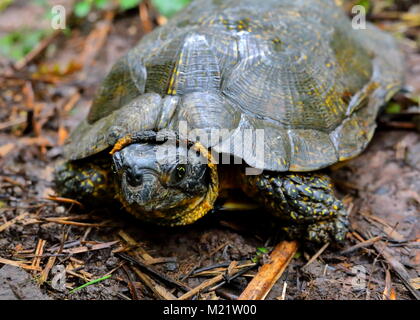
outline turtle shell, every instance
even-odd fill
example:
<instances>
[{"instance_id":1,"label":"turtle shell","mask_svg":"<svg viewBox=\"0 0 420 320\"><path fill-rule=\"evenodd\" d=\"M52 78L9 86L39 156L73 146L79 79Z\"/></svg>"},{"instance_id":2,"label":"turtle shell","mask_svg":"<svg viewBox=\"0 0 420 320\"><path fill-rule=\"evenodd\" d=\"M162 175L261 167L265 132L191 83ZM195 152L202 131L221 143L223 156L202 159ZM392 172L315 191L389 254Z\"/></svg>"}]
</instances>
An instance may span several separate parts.
<instances>
[{"instance_id":1,"label":"turtle shell","mask_svg":"<svg viewBox=\"0 0 420 320\"><path fill-rule=\"evenodd\" d=\"M375 120L380 108L402 85L403 59L393 38L367 22L366 29L353 29L351 22L336 2L328 0L223 0L199 0L194 2L165 25L156 29L141 40L139 44L117 62L103 82L86 119L76 128L65 147L66 158L73 160L90 156L111 146L122 136L143 130L178 130L181 122L186 123L189 129L211 130L222 129L222 138L208 139L202 143L216 151L238 156L251 166L274 171L306 171L315 170L358 155L370 141L376 126ZM246 131L251 138L253 148L240 146ZM264 150L264 163L259 162L251 150Z\"/></svg>"}]
</instances>

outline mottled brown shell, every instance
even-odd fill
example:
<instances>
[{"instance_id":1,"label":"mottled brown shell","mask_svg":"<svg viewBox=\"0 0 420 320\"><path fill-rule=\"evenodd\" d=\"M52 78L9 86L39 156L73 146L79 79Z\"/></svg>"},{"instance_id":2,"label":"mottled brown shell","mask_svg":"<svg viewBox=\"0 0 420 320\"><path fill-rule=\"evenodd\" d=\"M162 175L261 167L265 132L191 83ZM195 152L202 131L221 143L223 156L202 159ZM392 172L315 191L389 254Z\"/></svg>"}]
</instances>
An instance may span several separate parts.
<instances>
[{"instance_id":1,"label":"mottled brown shell","mask_svg":"<svg viewBox=\"0 0 420 320\"><path fill-rule=\"evenodd\" d=\"M375 127L375 119L381 106L401 87L403 70L402 57L393 38L369 23L365 30L353 29L350 21L335 1L325 0L197 0L164 26L156 29L116 63L104 81L87 117L74 132L65 149L68 158L74 160L92 155L113 145L120 136L142 130L177 129L181 120L186 120L189 129L229 129L222 141L210 141L205 144L217 151L233 154L243 158L249 165L259 167L252 154L242 154L241 148L235 147L235 137L242 135L245 129L264 129L264 144L265 161L262 169L278 171L308 171L318 169L355 156L363 150L372 137Z\"/></svg>"}]
</instances>

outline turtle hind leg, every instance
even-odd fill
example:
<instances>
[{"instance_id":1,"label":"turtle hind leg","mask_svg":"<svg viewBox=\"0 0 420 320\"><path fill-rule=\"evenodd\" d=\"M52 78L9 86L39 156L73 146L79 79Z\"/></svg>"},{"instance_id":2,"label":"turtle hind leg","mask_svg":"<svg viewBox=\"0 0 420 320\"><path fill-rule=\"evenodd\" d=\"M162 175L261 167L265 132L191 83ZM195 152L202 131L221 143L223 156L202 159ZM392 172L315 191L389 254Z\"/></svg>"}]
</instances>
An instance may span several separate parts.
<instances>
[{"instance_id":1,"label":"turtle hind leg","mask_svg":"<svg viewBox=\"0 0 420 320\"><path fill-rule=\"evenodd\" d=\"M270 172L265 172L261 175L249 176L243 175L243 188L246 193L258 201L273 214L285 221L287 225L284 229L292 238L304 238L310 241L319 242L327 242L332 240L339 241L344 240L348 227L348 215L341 201L335 197L332 185L328 176L318 173L292 173L286 174Z\"/></svg>"},{"instance_id":2,"label":"turtle hind leg","mask_svg":"<svg viewBox=\"0 0 420 320\"><path fill-rule=\"evenodd\" d=\"M113 187L109 177L109 171L99 164L84 162L66 162L57 167L54 174L54 181L53 181L55 188L60 195L77 200L88 206L94 206L99 204L110 203L113 199Z\"/></svg>"}]
</instances>

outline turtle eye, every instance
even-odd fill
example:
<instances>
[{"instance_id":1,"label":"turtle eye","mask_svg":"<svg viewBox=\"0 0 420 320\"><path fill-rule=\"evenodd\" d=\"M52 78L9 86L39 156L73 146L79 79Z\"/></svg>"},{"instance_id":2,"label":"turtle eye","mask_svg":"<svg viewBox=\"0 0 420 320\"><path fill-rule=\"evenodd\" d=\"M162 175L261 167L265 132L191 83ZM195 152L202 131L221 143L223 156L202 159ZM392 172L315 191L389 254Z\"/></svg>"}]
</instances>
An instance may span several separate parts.
<instances>
[{"instance_id":1,"label":"turtle eye","mask_svg":"<svg viewBox=\"0 0 420 320\"><path fill-rule=\"evenodd\" d=\"M174 182L178 182L182 180L185 177L186 173L186 166L183 164L178 164L175 168L172 175L173 179Z\"/></svg>"}]
</instances>

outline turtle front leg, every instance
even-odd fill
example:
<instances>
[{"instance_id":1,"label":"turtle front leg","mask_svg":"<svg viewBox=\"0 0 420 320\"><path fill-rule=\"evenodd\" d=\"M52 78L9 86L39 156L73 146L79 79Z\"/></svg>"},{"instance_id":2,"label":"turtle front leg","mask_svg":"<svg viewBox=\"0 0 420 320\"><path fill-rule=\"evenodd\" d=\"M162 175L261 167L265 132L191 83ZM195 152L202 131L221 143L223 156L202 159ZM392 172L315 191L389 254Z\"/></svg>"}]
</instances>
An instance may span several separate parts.
<instances>
[{"instance_id":1,"label":"turtle front leg","mask_svg":"<svg viewBox=\"0 0 420 320\"><path fill-rule=\"evenodd\" d=\"M246 193L258 201L271 212L276 216L287 221L288 226L284 228L291 238L302 237L310 241L319 242L327 242L332 240L339 241L344 240L348 227L348 214L340 200L335 197L332 184L328 176L320 173L293 173L286 174L266 172L260 175L249 176L243 175L243 188Z\"/></svg>"},{"instance_id":2,"label":"turtle front leg","mask_svg":"<svg viewBox=\"0 0 420 320\"><path fill-rule=\"evenodd\" d=\"M88 206L94 206L100 204L109 203L113 201L114 188L109 176L110 172L105 167L98 164L87 162L67 162L57 167L54 174L54 182L55 188L60 195L77 200Z\"/></svg>"}]
</instances>

